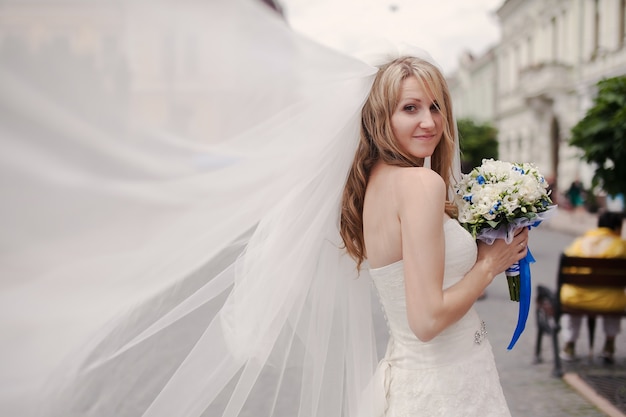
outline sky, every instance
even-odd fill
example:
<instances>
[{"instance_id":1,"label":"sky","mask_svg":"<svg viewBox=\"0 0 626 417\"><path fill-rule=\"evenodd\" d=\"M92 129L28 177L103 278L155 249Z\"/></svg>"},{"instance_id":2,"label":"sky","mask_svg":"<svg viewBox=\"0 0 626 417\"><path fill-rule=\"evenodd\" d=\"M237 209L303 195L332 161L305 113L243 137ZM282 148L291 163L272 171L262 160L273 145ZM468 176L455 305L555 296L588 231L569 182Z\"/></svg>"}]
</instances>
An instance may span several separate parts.
<instances>
[{"instance_id":1,"label":"sky","mask_svg":"<svg viewBox=\"0 0 626 417\"><path fill-rule=\"evenodd\" d=\"M500 34L495 11L505 0L328 0L280 0L287 19L292 28L321 43L349 54L358 56L371 55L372 49L389 48L389 45L402 42L424 49L440 64L445 73L450 73L458 67L458 59L465 50L479 56L499 41Z\"/></svg>"}]
</instances>

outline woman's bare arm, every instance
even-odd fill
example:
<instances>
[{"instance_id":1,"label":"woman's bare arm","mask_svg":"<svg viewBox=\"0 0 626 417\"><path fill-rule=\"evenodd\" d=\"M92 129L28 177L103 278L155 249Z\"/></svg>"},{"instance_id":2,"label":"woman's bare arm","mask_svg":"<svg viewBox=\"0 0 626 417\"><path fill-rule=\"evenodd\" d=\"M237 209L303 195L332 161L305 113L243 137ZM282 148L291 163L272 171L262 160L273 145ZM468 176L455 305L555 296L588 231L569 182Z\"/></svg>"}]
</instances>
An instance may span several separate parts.
<instances>
[{"instance_id":1,"label":"woman's bare arm","mask_svg":"<svg viewBox=\"0 0 626 417\"><path fill-rule=\"evenodd\" d=\"M460 319L470 308L483 291L496 276L526 254L525 246L527 231L519 233L510 245L499 239L492 245L480 245L477 261L471 270L458 283L443 291L445 244L443 227L446 192L445 183L439 175L429 169L421 168L408 168L399 170L397 183L398 195L397 207L401 225L408 321L411 329L420 340L429 341L446 328ZM524 246L518 246L522 242Z\"/></svg>"}]
</instances>

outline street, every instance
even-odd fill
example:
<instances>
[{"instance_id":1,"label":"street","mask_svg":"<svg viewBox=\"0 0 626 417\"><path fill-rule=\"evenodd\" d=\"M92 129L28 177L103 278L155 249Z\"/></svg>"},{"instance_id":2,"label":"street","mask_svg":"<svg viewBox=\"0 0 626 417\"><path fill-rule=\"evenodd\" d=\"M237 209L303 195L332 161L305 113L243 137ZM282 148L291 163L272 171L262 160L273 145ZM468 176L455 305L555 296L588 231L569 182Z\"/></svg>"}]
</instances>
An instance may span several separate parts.
<instances>
[{"instance_id":1,"label":"street","mask_svg":"<svg viewBox=\"0 0 626 417\"><path fill-rule=\"evenodd\" d=\"M489 288L487 298L476 303L476 308L486 323L505 394L513 417L558 417L569 416L606 417L606 415L583 397L563 380L550 376L553 367L552 346L549 337L545 335L542 346L543 364L533 364L535 343L537 334L535 322L534 294L526 329L511 352L506 350L517 321L518 306L509 300L508 289L504 276L496 278ZM573 234L559 231L541 226L532 230L529 246L536 260L531 266L533 286L533 292L539 283L553 289L556 285L556 276L560 252L575 238ZM576 346L578 355L585 358L588 353L588 338L584 321L580 337ZM624 368L624 359L626 352L623 333L617 338L616 367ZM600 352L604 336L600 321L595 334L595 356ZM604 367L596 357L593 366Z\"/></svg>"}]
</instances>

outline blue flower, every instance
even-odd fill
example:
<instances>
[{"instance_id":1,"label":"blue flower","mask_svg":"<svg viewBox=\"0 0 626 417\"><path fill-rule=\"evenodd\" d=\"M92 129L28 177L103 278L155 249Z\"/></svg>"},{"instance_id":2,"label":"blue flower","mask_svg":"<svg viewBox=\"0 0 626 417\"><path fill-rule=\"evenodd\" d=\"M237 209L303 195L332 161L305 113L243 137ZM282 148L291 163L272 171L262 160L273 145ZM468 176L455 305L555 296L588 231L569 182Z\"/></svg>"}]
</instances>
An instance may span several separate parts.
<instances>
[{"instance_id":1,"label":"blue flower","mask_svg":"<svg viewBox=\"0 0 626 417\"><path fill-rule=\"evenodd\" d=\"M470 203L472 203L472 196L470 193L469 195L465 195L464 194L463 199L466 201Z\"/></svg>"},{"instance_id":2,"label":"blue flower","mask_svg":"<svg viewBox=\"0 0 626 417\"><path fill-rule=\"evenodd\" d=\"M501 207L502 203L500 200L496 202L492 208L491 210L490 208L489 214L495 214L500 207Z\"/></svg>"},{"instance_id":3,"label":"blue flower","mask_svg":"<svg viewBox=\"0 0 626 417\"><path fill-rule=\"evenodd\" d=\"M478 184L482 185L485 184L486 181L484 177L485 176L479 175L476 179L478 183Z\"/></svg>"}]
</instances>

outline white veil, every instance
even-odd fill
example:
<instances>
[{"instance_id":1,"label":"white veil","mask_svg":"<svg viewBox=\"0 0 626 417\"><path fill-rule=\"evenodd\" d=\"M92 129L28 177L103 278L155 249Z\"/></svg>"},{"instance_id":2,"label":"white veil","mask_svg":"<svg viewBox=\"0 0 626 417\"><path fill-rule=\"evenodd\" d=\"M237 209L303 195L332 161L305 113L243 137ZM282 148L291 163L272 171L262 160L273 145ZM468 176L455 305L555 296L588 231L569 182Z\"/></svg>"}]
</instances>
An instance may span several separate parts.
<instances>
[{"instance_id":1,"label":"white veil","mask_svg":"<svg viewBox=\"0 0 626 417\"><path fill-rule=\"evenodd\" d=\"M125 1L3 3L0 30L0 164L2 236L0 246L0 414L15 416L300 416L356 416L378 359L372 319L370 285L366 270L358 280L354 262L343 252L337 226L341 193L358 138L361 110L376 69L299 37L271 10L254 0ZM374 408L362 407L365 416Z\"/></svg>"}]
</instances>

